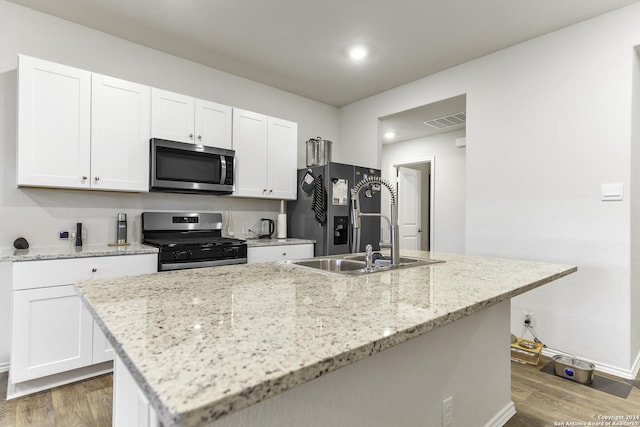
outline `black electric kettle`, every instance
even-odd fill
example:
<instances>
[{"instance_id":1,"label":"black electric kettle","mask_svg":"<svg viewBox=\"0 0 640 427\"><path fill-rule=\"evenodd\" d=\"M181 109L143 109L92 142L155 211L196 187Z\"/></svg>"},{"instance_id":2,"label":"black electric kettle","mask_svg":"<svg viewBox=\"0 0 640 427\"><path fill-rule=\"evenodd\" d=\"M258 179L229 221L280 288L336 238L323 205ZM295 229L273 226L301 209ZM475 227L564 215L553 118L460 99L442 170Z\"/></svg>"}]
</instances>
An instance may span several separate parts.
<instances>
[{"instance_id":1,"label":"black electric kettle","mask_svg":"<svg viewBox=\"0 0 640 427\"><path fill-rule=\"evenodd\" d=\"M263 218L261 219L260 220L260 230L258 236L261 239L271 239L272 236L275 230L275 225L274 221L270 219Z\"/></svg>"}]
</instances>

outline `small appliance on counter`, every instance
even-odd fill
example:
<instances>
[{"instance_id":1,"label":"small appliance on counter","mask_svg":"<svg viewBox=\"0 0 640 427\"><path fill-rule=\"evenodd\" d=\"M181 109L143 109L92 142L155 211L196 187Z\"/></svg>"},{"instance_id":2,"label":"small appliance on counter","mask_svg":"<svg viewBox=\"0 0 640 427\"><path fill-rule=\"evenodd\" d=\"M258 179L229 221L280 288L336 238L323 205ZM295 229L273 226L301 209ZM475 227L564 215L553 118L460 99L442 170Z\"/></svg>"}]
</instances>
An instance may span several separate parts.
<instances>
[{"instance_id":1,"label":"small appliance on counter","mask_svg":"<svg viewBox=\"0 0 640 427\"><path fill-rule=\"evenodd\" d=\"M271 239L273 234L275 230L275 224L273 220L265 218L261 218L260 221L260 230L258 234L259 239Z\"/></svg>"},{"instance_id":2,"label":"small appliance on counter","mask_svg":"<svg viewBox=\"0 0 640 427\"><path fill-rule=\"evenodd\" d=\"M247 263L247 245L245 240L222 237L223 222L221 213L181 213L159 212L142 212L142 243L159 248L158 265L158 271L177 270L183 269Z\"/></svg>"}]
</instances>

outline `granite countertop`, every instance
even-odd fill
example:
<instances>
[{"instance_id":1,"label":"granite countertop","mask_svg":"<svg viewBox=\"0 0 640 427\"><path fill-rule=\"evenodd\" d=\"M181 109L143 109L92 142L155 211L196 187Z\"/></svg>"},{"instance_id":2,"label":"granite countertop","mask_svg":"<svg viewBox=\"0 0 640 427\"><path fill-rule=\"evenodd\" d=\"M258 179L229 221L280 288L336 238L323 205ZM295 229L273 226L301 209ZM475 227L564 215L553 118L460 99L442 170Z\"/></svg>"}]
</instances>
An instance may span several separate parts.
<instances>
[{"instance_id":1,"label":"granite countertop","mask_svg":"<svg viewBox=\"0 0 640 427\"><path fill-rule=\"evenodd\" d=\"M311 244L315 244L315 240L296 238L272 239L260 239L255 238L251 239L246 239L247 247L254 247L275 246L288 245Z\"/></svg>"},{"instance_id":2,"label":"granite countertop","mask_svg":"<svg viewBox=\"0 0 640 427\"><path fill-rule=\"evenodd\" d=\"M385 271L358 277L347 277L313 272L280 262L193 269L78 283L79 292L100 326L166 426L192 426L215 420L342 367L576 271L574 266L525 261L422 252L403 252L404 255L438 259L446 262L418 267Z\"/></svg>"},{"instance_id":3,"label":"granite countertop","mask_svg":"<svg viewBox=\"0 0 640 427\"><path fill-rule=\"evenodd\" d=\"M125 246L91 245L84 246L77 250L74 246L60 247L52 247L21 249L5 248L7 249L0 249L0 262L19 262L26 261L49 260L73 258L92 257L127 255L148 254L159 253L157 248L136 243Z\"/></svg>"}]
</instances>

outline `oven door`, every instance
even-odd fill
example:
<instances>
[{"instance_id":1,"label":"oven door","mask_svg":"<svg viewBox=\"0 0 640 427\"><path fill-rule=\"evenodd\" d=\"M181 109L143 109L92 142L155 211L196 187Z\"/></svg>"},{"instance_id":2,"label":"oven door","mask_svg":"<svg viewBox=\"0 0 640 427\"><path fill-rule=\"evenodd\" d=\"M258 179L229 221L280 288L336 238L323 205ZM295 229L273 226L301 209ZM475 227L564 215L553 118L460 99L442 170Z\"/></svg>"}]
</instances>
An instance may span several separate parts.
<instances>
[{"instance_id":1,"label":"oven door","mask_svg":"<svg viewBox=\"0 0 640 427\"><path fill-rule=\"evenodd\" d=\"M150 150L150 191L219 194L229 194L233 192L234 158L235 151L231 150L159 139L151 139Z\"/></svg>"}]
</instances>

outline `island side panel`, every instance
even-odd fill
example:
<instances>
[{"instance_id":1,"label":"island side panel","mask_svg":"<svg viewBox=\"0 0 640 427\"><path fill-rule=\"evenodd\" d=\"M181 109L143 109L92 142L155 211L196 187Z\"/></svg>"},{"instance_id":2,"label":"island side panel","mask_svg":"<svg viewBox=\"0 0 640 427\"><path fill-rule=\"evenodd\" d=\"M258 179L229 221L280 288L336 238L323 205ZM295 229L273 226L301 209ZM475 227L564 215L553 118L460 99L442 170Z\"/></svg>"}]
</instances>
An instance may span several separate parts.
<instances>
[{"instance_id":1,"label":"island side panel","mask_svg":"<svg viewBox=\"0 0 640 427\"><path fill-rule=\"evenodd\" d=\"M510 396L510 336L509 329L510 301L506 301L482 311L323 376L212 423L211 427L260 426L286 426L303 425L308 427L334 425L365 426L433 426L442 425L442 405L444 399L453 396L453 426L500 426L516 412Z\"/></svg>"}]
</instances>

